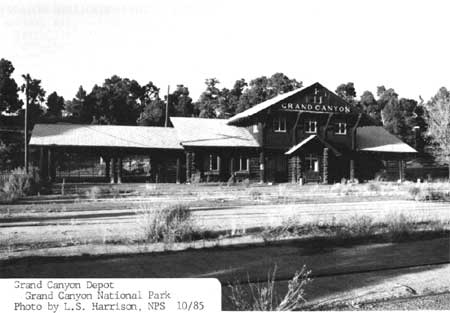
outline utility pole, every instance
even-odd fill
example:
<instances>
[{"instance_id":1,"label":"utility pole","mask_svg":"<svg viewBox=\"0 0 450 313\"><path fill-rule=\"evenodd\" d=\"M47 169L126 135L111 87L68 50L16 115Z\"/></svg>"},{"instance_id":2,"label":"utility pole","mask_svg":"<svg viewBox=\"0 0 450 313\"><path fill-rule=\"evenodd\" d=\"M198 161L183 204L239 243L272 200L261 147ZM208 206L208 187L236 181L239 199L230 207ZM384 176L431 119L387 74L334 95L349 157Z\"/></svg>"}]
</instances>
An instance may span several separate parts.
<instances>
[{"instance_id":1,"label":"utility pole","mask_svg":"<svg viewBox=\"0 0 450 313\"><path fill-rule=\"evenodd\" d=\"M168 85L167 94L166 110L165 115L165 127L168 127L168 119L169 105L169 101L170 89L170 85Z\"/></svg>"},{"instance_id":2,"label":"utility pole","mask_svg":"<svg viewBox=\"0 0 450 313\"><path fill-rule=\"evenodd\" d=\"M29 76L27 75L28 76L24 76L26 82L25 83L25 91L26 99L25 103L24 124L24 165L26 173L28 174L29 170L28 163L28 107L29 103L28 90L28 84Z\"/></svg>"}]
</instances>

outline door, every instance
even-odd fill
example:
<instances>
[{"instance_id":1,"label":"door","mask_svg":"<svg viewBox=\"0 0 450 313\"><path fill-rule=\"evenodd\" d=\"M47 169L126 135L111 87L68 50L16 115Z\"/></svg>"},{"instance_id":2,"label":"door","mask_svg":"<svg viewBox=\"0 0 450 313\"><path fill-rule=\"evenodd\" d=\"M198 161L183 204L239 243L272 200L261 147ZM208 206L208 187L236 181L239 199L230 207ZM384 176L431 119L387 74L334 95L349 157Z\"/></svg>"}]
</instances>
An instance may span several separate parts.
<instances>
[{"instance_id":1,"label":"door","mask_svg":"<svg viewBox=\"0 0 450 313\"><path fill-rule=\"evenodd\" d=\"M304 161L305 166L304 173L305 182L320 182L320 169L319 156L316 154L307 154L305 157L305 163Z\"/></svg>"}]
</instances>

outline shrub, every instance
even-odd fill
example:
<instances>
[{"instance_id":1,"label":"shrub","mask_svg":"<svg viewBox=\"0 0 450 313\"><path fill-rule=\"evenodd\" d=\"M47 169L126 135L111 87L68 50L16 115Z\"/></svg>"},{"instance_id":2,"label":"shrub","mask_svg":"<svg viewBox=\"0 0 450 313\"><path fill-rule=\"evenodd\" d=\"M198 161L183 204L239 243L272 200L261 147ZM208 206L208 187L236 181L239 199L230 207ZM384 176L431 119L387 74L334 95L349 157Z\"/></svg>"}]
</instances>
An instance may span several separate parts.
<instances>
[{"instance_id":1,"label":"shrub","mask_svg":"<svg viewBox=\"0 0 450 313\"><path fill-rule=\"evenodd\" d=\"M421 188L417 187L418 186L413 186L408 189L408 193L414 198L416 198L421 192Z\"/></svg>"},{"instance_id":2,"label":"shrub","mask_svg":"<svg viewBox=\"0 0 450 313\"><path fill-rule=\"evenodd\" d=\"M189 241L198 236L197 232L194 228L190 210L189 207L183 204L177 204L161 209L149 209L145 208L144 215L142 222L144 229L145 240L148 242L174 242Z\"/></svg>"},{"instance_id":3,"label":"shrub","mask_svg":"<svg viewBox=\"0 0 450 313\"><path fill-rule=\"evenodd\" d=\"M371 192L378 192L381 190L381 186L380 188L379 184L373 182L369 182L367 185L367 190Z\"/></svg>"},{"instance_id":4,"label":"shrub","mask_svg":"<svg viewBox=\"0 0 450 313\"><path fill-rule=\"evenodd\" d=\"M294 277L288 282L288 290L283 298L277 296L278 293L275 285L276 267L274 268L273 272L269 272L267 282L253 284L248 281L248 288L244 288L240 282L236 281L233 285L229 284L231 294L229 297L234 310L241 311L291 311L298 308L306 302L305 295L305 286L311 281L310 277L311 271L307 270L304 265L301 270L295 273Z\"/></svg>"},{"instance_id":5,"label":"shrub","mask_svg":"<svg viewBox=\"0 0 450 313\"><path fill-rule=\"evenodd\" d=\"M101 194L102 194L102 190L101 188L97 186L93 186L88 190L86 192L86 197L92 200L98 199Z\"/></svg>"},{"instance_id":6,"label":"shrub","mask_svg":"<svg viewBox=\"0 0 450 313\"><path fill-rule=\"evenodd\" d=\"M39 191L40 183L40 179L36 168L30 168L28 173L22 168L17 168L11 172L7 180L4 184L3 189L3 193L1 197L4 200L11 202L21 197L28 195L37 193Z\"/></svg>"},{"instance_id":7,"label":"shrub","mask_svg":"<svg viewBox=\"0 0 450 313\"><path fill-rule=\"evenodd\" d=\"M415 230L416 226L412 218L408 217L402 213L400 214L391 214L386 217L386 224L388 231L389 235L391 236L393 240L399 240L407 238Z\"/></svg>"},{"instance_id":8,"label":"shrub","mask_svg":"<svg viewBox=\"0 0 450 313\"><path fill-rule=\"evenodd\" d=\"M336 233L337 238L353 238L369 236L373 234L375 230L375 226L373 223L373 218L369 216L361 215L356 215L349 218L342 223L334 226Z\"/></svg>"},{"instance_id":9,"label":"shrub","mask_svg":"<svg viewBox=\"0 0 450 313\"><path fill-rule=\"evenodd\" d=\"M250 196L252 200L260 200L262 196L262 195L261 191L254 189L252 189L249 193Z\"/></svg>"}]
</instances>

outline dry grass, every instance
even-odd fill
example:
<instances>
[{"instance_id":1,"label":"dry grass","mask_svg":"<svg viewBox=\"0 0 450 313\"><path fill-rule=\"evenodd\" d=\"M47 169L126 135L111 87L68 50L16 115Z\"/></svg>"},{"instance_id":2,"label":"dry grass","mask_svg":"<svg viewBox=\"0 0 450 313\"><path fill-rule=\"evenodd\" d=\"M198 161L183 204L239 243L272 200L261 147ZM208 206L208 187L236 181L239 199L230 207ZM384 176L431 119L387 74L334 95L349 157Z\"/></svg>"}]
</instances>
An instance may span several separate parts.
<instances>
[{"instance_id":1,"label":"dry grass","mask_svg":"<svg viewBox=\"0 0 450 313\"><path fill-rule=\"evenodd\" d=\"M281 226L270 227L266 227L260 234L265 242L275 241L284 238L296 238L305 236L312 237L329 237L340 241L369 238L375 235L382 236L388 241L399 241L407 239L416 233L426 232L431 233L441 233L450 231L450 220L444 220L438 217L417 217L400 213L391 213L376 219L370 216L364 215L355 215L339 219L334 216L312 222L305 222L294 215L283 220Z\"/></svg>"},{"instance_id":2,"label":"dry grass","mask_svg":"<svg viewBox=\"0 0 450 313\"><path fill-rule=\"evenodd\" d=\"M310 277L311 271L307 270L304 265L300 271L296 272L292 279L288 283L288 290L284 297L280 297L275 283L276 273L276 265L273 270L268 272L267 281L262 283L251 283L248 281L248 288L244 288L242 284L238 281L233 284L229 284L231 294L229 297L235 310L242 311L291 311L295 309L299 309L306 301L305 296L305 286L311 281Z\"/></svg>"},{"instance_id":3,"label":"dry grass","mask_svg":"<svg viewBox=\"0 0 450 313\"><path fill-rule=\"evenodd\" d=\"M143 230L144 236L144 240L151 243L158 242L168 242L166 243L189 241L193 240L196 236L197 232L194 228L190 210L188 206L183 204L177 204L162 208L151 208L146 204L141 206L141 211L144 211L138 217L138 222Z\"/></svg>"}]
</instances>

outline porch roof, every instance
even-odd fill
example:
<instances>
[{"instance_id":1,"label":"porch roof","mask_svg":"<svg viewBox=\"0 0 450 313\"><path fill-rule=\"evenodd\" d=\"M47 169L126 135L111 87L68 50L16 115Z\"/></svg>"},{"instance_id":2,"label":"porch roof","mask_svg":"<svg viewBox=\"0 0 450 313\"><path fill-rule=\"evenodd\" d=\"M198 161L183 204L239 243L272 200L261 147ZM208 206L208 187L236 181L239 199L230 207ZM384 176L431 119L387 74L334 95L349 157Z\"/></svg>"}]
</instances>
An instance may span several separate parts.
<instances>
[{"instance_id":1,"label":"porch roof","mask_svg":"<svg viewBox=\"0 0 450 313\"><path fill-rule=\"evenodd\" d=\"M319 140L323 145L333 151L333 153L337 156L339 156L343 154L340 152L330 144L321 138L316 134L314 134L306 138L298 144L294 146L286 152L285 151L285 155L290 155L294 153L307 144L315 139Z\"/></svg>"},{"instance_id":2,"label":"porch roof","mask_svg":"<svg viewBox=\"0 0 450 313\"><path fill-rule=\"evenodd\" d=\"M170 117L171 121L175 129L180 142L184 146L221 147L244 147L255 148L260 147L258 142L248 130L247 128L235 126L227 125L227 120L223 119L194 118L176 117Z\"/></svg>"},{"instance_id":3,"label":"porch roof","mask_svg":"<svg viewBox=\"0 0 450 313\"><path fill-rule=\"evenodd\" d=\"M142 148L161 149L174 149L181 150L183 149L178 140L174 129L161 127L104 125L57 124L36 124L33 129L29 145L40 146L69 146L102 147Z\"/></svg>"},{"instance_id":4,"label":"porch roof","mask_svg":"<svg viewBox=\"0 0 450 313\"><path fill-rule=\"evenodd\" d=\"M363 127L358 127L356 131L356 146L358 151L376 152L393 153L417 153L417 151L413 148L395 136L390 133L381 126L365 126Z\"/></svg>"}]
</instances>

